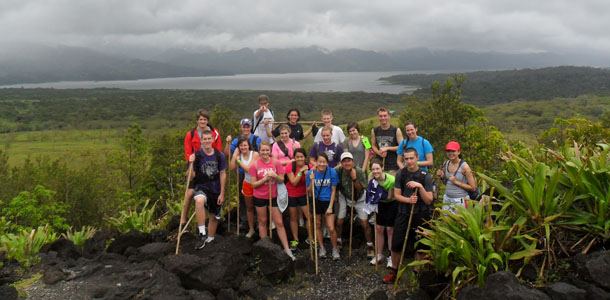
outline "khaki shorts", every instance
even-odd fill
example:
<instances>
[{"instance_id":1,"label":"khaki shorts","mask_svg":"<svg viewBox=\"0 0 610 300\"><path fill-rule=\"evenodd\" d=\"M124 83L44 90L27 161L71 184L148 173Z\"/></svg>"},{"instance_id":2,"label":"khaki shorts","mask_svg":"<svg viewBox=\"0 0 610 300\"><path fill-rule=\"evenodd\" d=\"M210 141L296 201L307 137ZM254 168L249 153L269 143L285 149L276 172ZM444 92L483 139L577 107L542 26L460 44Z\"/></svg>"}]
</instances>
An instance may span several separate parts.
<instances>
[{"instance_id":1,"label":"khaki shorts","mask_svg":"<svg viewBox=\"0 0 610 300\"><path fill-rule=\"evenodd\" d=\"M337 218L342 219L346 217L347 213L347 209L351 209L351 205L352 203L351 199L346 199L344 195L340 192L338 192L338 209ZM368 220L368 214L364 210L364 206L366 194L364 192L359 199L354 199L355 205L354 210L360 220Z\"/></svg>"}]
</instances>

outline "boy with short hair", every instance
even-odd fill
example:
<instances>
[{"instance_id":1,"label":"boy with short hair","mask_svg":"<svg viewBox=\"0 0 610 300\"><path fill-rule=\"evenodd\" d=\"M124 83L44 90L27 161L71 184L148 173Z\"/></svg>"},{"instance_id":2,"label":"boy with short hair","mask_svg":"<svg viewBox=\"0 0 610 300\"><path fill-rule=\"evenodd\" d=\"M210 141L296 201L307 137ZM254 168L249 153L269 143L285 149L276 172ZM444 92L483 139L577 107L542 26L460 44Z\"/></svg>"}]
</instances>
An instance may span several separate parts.
<instances>
[{"instance_id":1,"label":"boy with short hair","mask_svg":"<svg viewBox=\"0 0 610 300\"><path fill-rule=\"evenodd\" d=\"M204 247L206 243L213 242L218 222L216 218L220 213L221 206L224 201L224 197L226 178L226 161L223 153L212 147L213 140L211 131L205 130L202 134L202 149L190 155L189 160L193 165L195 176L193 180L194 184L194 197L196 204L195 212L198 225L199 233L195 248L200 249ZM206 209L210 216L208 232L206 232L205 220L206 218Z\"/></svg>"},{"instance_id":2,"label":"boy with short hair","mask_svg":"<svg viewBox=\"0 0 610 300\"><path fill-rule=\"evenodd\" d=\"M388 108L379 108L377 111L377 116L380 123L380 126L374 128L371 132L371 142L373 151L379 159L384 164L382 167L384 171L389 173L394 176L399 168L397 162L397 150L399 145L402 141L403 137L400 129L390 124L390 116Z\"/></svg>"},{"instance_id":3,"label":"boy with short hair","mask_svg":"<svg viewBox=\"0 0 610 300\"><path fill-rule=\"evenodd\" d=\"M338 145L343 145L346 138L342 129L339 127L332 124L333 118L332 110L324 109L321 114L322 114L322 120L325 126L324 127L332 127L332 142ZM323 141L322 140L321 130L316 133L314 140L314 143Z\"/></svg>"},{"instance_id":4,"label":"boy with short hair","mask_svg":"<svg viewBox=\"0 0 610 300\"><path fill-rule=\"evenodd\" d=\"M272 124L274 120L274 115L273 111L269 107L269 96L262 94L258 98L259 109L256 110L253 115L253 126L252 133L260 137L262 141L267 141L272 144L274 143L274 138L272 132Z\"/></svg>"}]
</instances>

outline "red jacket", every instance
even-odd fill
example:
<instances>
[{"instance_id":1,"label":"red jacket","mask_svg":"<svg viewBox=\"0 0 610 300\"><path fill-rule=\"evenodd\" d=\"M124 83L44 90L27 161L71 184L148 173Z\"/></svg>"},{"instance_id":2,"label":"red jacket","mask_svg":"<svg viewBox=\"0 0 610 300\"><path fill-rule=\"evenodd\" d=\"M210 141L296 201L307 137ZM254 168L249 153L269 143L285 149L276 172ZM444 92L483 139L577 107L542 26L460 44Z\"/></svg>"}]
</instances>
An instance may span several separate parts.
<instances>
[{"instance_id":1,"label":"red jacket","mask_svg":"<svg viewBox=\"0 0 610 300\"><path fill-rule=\"evenodd\" d=\"M184 144L185 158L188 163L190 155L200 149L201 141L199 136L197 133L197 127L190 131L185 135ZM207 125L211 128L213 138L213 142L212 147L222 152L222 141L220 133L217 129L209 125Z\"/></svg>"}]
</instances>

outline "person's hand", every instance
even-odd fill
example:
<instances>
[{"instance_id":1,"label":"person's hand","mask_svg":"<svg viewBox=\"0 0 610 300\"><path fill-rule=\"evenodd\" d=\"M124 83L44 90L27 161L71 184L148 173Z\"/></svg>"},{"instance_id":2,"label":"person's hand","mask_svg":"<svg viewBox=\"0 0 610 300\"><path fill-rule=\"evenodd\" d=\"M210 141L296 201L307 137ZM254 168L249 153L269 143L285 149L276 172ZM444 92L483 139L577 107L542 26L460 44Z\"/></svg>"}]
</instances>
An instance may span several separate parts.
<instances>
[{"instance_id":1,"label":"person's hand","mask_svg":"<svg viewBox=\"0 0 610 300\"><path fill-rule=\"evenodd\" d=\"M417 203L418 198L417 193L413 193L408 199L409 199L408 203L415 204Z\"/></svg>"},{"instance_id":2,"label":"person's hand","mask_svg":"<svg viewBox=\"0 0 610 300\"><path fill-rule=\"evenodd\" d=\"M305 165L298 171L303 172L308 171L309 169L308 165Z\"/></svg>"},{"instance_id":3,"label":"person's hand","mask_svg":"<svg viewBox=\"0 0 610 300\"><path fill-rule=\"evenodd\" d=\"M310 180L313 181L315 179L314 172L310 172Z\"/></svg>"},{"instance_id":4,"label":"person's hand","mask_svg":"<svg viewBox=\"0 0 610 300\"><path fill-rule=\"evenodd\" d=\"M268 176L271 178L276 178L278 176L273 170L269 170L267 173L267 177Z\"/></svg>"},{"instance_id":5,"label":"person's hand","mask_svg":"<svg viewBox=\"0 0 610 300\"><path fill-rule=\"evenodd\" d=\"M225 194L221 193L218 198L217 201L217 205L222 205L222 204L224 201L224 195Z\"/></svg>"},{"instance_id":6,"label":"person's hand","mask_svg":"<svg viewBox=\"0 0 610 300\"><path fill-rule=\"evenodd\" d=\"M457 184L457 179L452 175L450 175L448 179L450 181L454 183L455 184Z\"/></svg>"},{"instance_id":7,"label":"person's hand","mask_svg":"<svg viewBox=\"0 0 610 300\"><path fill-rule=\"evenodd\" d=\"M195 154L193 154L195 153L191 154L189 158L189 162L194 162L195 160Z\"/></svg>"},{"instance_id":8,"label":"person's hand","mask_svg":"<svg viewBox=\"0 0 610 300\"><path fill-rule=\"evenodd\" d=\"M332 208L333 207L329 206L325 213L325 215L331 215L333 211L332 212Z\"/></svg>"},{"instance_id":9,"label":"person's hand","mask_svg":"<svg viewBox=\"0 0 610 300\"><path fill-rule=\"evenodd\" d=\"M445 175L443 170L438 170L437 172L437 176L441 177L439 178L444 178Z\"/></svg>"},{"instance_id":10,"label":"person's hand","mask_svg":"<svg viewBox=\"0 0 610 300\"><path fill-rule=\"evenodd\" d=\"M271 120L264 120L263 123L264 121L264 125L268 125L270 121Z\"/></svg>"},{"instance_id":11,"label":"person's hand","mask_svg":"<svg viewBox=\"0 0 610 300\"><path fill-rule=\"evenodd\" d=\"M421 183L414 181L410 181L407 183L407 187L412 188L423 188L423 185L422 187Z\"/></svg>"},{"instance_id":12,"label":"person's hand","mask_svg":"<svg viewBox=\"0 0 610 300\"><path fill-rule=\"evenodd\" d=\"M383 148L380 148L379 152L379 156L383 158L385 158L387 155L387 150L385 150L385 147L381 147Z\"/></svg>"},{"instance_id":13,"label":"person's hand","mask_svg":"<svg viewBox=\"0 0 610 300\"><path fill-rule=\"evenodd\" d=\"M350 172L350 177L351 175L352 180L356 180L357 179L357 175L356 170L355 168L352 168Z\"/></svg>"},{"instance_id":14,"label":"person's hand","mask_svg":"<svg viewBox=\"0 0 610 300\"><path fill-rule=\"evenodd\" d=\"M226 142L229 143L232 141L232 136L230 135L229 134L226 138Z\"/></svg>"}]
</instances>

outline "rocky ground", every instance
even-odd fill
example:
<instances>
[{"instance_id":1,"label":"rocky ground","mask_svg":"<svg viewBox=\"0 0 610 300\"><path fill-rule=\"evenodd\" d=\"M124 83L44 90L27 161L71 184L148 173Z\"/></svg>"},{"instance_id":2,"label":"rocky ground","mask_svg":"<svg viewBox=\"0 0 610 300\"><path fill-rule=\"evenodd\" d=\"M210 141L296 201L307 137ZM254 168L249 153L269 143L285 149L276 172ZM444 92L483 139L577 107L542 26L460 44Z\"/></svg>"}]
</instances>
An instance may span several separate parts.
<instances>
[{"instance_id":1,"label":"rocky ground","mask_svg":"<svg viewBox=\"0 0 610 300\"><path fill-rule=\"evenodd\" d=\"M315 269L307 244L303 243L297 253L297 259L294 263L283 253L278 241L237 236L222 229L214 241L201 250L194 250L195 236L189 233L183 235L180 254L175 255L175 221L165 229L147 233L132 231L121 235L107 231L100 231L80 249L67 240L61 239L44 247L40 254L41 262L27 274L19 275L16 263L0 257L6 267L0 269L0 299L18 299L17 292L8 284L35 274L42 274L42 278L25 289L26 299L338 299L434 299L446 286L446 279L432 272L420 272L418 282L412 273L406 273L396 294L391 287L381 283L381 279L388 271L381 265L378 271L367 263L362 231L356 230L353 245L352 258L348 259L348 246L344 244L341 260L322 259L319 263L319 275L315 275ZM562 280L548 287L536 289L525 286L511 273L501 272L491 275L485 288L469 287L457 294L457 299L610 299L610 252L597 252L587 256L578 256L571 260L571 271Z\"/></svg>"}]
</instances>

